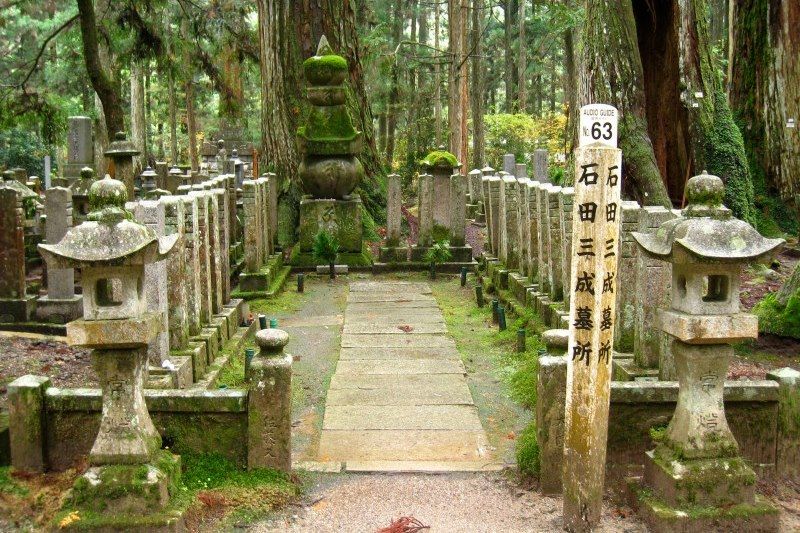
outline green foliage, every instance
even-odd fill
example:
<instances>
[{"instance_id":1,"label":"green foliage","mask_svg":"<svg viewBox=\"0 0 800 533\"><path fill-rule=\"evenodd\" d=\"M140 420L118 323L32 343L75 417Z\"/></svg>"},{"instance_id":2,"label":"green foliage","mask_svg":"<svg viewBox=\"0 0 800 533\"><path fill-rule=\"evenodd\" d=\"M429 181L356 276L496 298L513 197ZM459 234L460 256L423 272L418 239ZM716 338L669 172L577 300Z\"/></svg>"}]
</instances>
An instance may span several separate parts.
<instances>
[{"instance_id":1,"label":"green foliage","mask_svg":"<svg viewBox=\"0 0 800 533\"><path fill-rule=\"evenodd\" d=\"M377 230L377 226L371 214L367 210L363 210L361 214L362 234L362 240L373 242L381 240Z\"/></svg>"},{"instance_id":2,"label":"green foliage","mask_svg":"<svg viewBox=\"0 0 800 533\"><path fill-rule=\"evenodd\" d=\"M0 467L0 495L4 494L16 496L24 496L28 495L29 491L27 488L22 486L12 479L10 475L10 467Z\"/></svg>"},{"instance_id":3,"label":"green foliage","mask_svg":"<svg viewBox=\"0 0 800 533\"><path fill-rule=\"evenodd\" d=\"M486 131L486 160L491 164L500 164L503 154L513 153L518 163L527 162L528 154L532 153L537 147L546 148L551 156L563 150L563 137L566 124L566 115L562 112L552 112L538 118L525 114L506 114L486 115L484 119ZM550 171L557 169L563 169L563 163L559 163L551 158L550 163Z\"/></svg>"},{"instance_id":4,"label":"green foliage","mask_svg":"<svg viewBox=\"0 0 800 533\"><path fill-rule=\"evenodd\" d=\"M516 449L517 464L520 472L526 475L537 477L540 472L540 453L537 439L535 422L531 421L517 438Z\"/></svg>"},{"instance_id":5,"label":"green foliage","mask_svg":"<svg viewBox=\"0 0 800 533\"><path fill-rule=\"evenodd\" d=\"M10 130L0 131L0 167L12 168L17 167L25 168L30 175L44 176L44 156L49 155L49 151L38 135L20 128L15 128Z\"/></svg>"},{"instance_id":6,"label":"green foliage","mask_svg":"<svg viewBox=\"0 0 800 533\"><path fill-rule=\"evenodd\" d=\"M444 263L451 259L452 255L449 248L449 241L445 240L439 240L429 247L424 256L424 261L430 264L439 264Z\"/></svg>"},{"instance_id":7,"label":"green foliage","mask_svg":"<svg viewBox=\"0 0 800 533\"><path fill-rule=\"evenodd\" d=\"M322 263L327 264L334 263L338 254L339 244L336 236L326 230L322 229L315 235L312 251L314 259Z\"/></svg>"},{"instance_id":8,"label":"green foliage","mask_svg":"<svg viewBox=\"0 0 800 533\"><path fill-rule=\"evenodd\" d=\"M762 301L753 308L753 312L759 317L759 330L763 332L770 333L777 335L796 338L800 339L800 291L796 291L794 294L790 295L785 306L781 306L777 300L776 293L767 294Z\"/></svg>"}]
</instances>

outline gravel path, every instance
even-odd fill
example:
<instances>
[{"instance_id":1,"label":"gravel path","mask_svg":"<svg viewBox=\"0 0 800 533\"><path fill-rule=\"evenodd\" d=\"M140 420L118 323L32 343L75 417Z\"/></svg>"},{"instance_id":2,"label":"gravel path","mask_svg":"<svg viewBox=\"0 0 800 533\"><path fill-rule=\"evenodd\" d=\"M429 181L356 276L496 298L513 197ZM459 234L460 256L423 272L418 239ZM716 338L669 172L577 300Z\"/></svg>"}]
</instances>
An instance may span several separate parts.
<instances>
[{"instance_id":1,"label":"gravel path","mask_svg":"<svg viewBox=\"0 0 800 533\"><path fill-rule=\"evenodd\" d=\"M406 516L412 516L431 529L423 531L456 533L501 532L550 532L562 530L561 498L542 497L539 493L518 489L501 474L456 474L436 475L414 474L357 475L321 478L308 495L306 504L292 512L255 525L250 530L257 532L299 531L306 532L373 532L390 525L391 521ZM645 532L645 528L629 509L607 506L598 532Z\"/></svg>"}]
</instances>

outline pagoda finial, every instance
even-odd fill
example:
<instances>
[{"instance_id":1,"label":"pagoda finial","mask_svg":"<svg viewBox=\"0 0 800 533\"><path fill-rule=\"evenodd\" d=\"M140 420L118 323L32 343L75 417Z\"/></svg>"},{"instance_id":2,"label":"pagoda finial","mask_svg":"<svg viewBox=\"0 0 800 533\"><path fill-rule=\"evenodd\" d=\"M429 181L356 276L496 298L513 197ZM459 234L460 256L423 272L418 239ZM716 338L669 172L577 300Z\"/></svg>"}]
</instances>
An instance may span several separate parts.
<instances>
[{"instance_id":1,"label":"pagoda finial","mask_svg":"<svg viewBox=\"0 0 800 533\"><path fill-rule=\"evenodd\" d=\"M335 55L335 54L330 45L325 35L322 35L319 42L316 54L318 56L331 55Z\"/></svg>"}]
</instances>

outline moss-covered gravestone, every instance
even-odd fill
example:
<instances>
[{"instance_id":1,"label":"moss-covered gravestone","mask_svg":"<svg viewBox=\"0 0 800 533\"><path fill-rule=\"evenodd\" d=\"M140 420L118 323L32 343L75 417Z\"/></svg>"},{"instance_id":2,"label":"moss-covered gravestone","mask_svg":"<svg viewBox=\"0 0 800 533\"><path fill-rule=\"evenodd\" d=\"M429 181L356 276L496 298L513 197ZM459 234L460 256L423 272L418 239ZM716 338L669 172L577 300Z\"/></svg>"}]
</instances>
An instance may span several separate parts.
<instances>
[{"instance_id":1,"label":"moss-covered gravestone","mask_svg":"<svg viewBox=\"0 0 800 533\"><path fill-rule=\"evenodd\" d=\"M433 198L433 214L434 226L449 228L450 224L450 178L456 171L460 165L454 154L441 149L433 151L426 156L420 163L424 172L433 176L434 183Z\"/></svg>"},{"instance_id":2,"label":"moss-covered gravestone","mask_svg":"<svg viewBox=\"0 0 800 533\"><path fill-rule=\"evenodd\" d=\"M658 310L657 323L672 339L672 350L680 388L675 412L665 433L654 450L647 452L644 477L645 490L639 490L639 506L652 531L692 531L723 530L778 531L778 510L755 494L756 476L752 468L741 458L738 445L727 423L723 401L724 383L733 349L730 343L757 337L757 317L740 312L739 279L743 264L766 259L784 241L763 238L751 225L731 217L731 211L722 205L725 189L721 179L704 173L689 180L686 187L687 207L682 218L665 221L654 233L632 233L644 253L671 263L672 277L672 308Z\"/></svg>"},{"instance_id":3,"label":"moss-covered gravestone","mask_svg":"<svg viewBox=\"0 0 800 533\"><path fill-rule=\"evenodd\" d=\"M181 525L180 514L169 506L176 493L180 475L180 458L161 448L161 439L149 415L144 397L148 345L158 334L161 322L160 314L148 312L143 283L145 266L165 258L178 240L178 234L159 238L151 228L131 220L133 215L125 209L127 193L125 184L108 176L90 186L89 198L92 211L86 222L69 230L60 243L38 247L50 268L77 268L81 270L83 285L83 318L66 325L69 345L92 348L93 363L101 384L103 404L99 431L89 454L90 468L76 480L71 496L65 503L64 513L77 511L82 519L74 524L82 528L111 529L138 528L142 530L174 529Z\"/></svg>"},{"instance_id":4,"label":"moss-covered gravestone","mask_svg":"<svg viewBox=\"0 0 800 533\"><path fill-rule=\"evenodd\" d=\"M314 263L310 256L315 235L323 228L338 238L342 260L349 263L348 258L360 256L362 251L361 199L352 193L364 176L364 170L356 154L360 152L362 134L354 128L346 103L346 95L343 83L348 73L348 66L346 60L332 51L324 35L320 41L316 55L306 60L303 65L305 77L308 83L307 96L311 104L311 109L304 125L298 129L298 144L303 157L299 170L302 185L307 196L301 200L300 209L299 253L292 259L295 264Z\"/></svg>"}]
</instances>

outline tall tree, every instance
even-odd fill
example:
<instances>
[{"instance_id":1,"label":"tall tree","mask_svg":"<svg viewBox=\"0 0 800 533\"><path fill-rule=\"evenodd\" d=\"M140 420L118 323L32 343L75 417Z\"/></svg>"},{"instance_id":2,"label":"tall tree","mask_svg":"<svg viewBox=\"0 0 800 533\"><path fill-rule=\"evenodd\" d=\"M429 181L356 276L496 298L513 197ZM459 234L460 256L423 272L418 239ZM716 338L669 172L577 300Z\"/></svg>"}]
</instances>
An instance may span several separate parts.
<instances>
[{"instance_id":1,"label":"tall tree","mask_svg":"<svg viewBox=\"0 0 800 533\"><path fill-rule=\"evenodd\" d=\"M517 107L517 84L518 80L514 50L513 41L518 11L518 0L504 0L503 4L504 14L504 38L503 42L505 62L505 113L512 113L516 111Z\"/></svg>"},{"instance_id":2,"label":"tall tree","mask_svg":"<svg viewBox=\"0 0 800 533\"><path fill-rule=\"evenodd\" d=\"M763 173L768 188L778 193L782 199L800 209L800 137L800 36L800 3L793 0L730 0L730 55L729 60L730 102L742 126L742 132L754 172ZM790 119L794 119L794 129L788 127Z\"/></svg>"},{"instance_id":3,"label":"tall tree","mask_svg":"<svg viewBox=\"0 0 800 533\"><path fill-rule=\"evenodd\" d=\"M484 109L485 89L483 79L484 66L483 61L482 33L485 4L484 0L472 0L472 24L470 30L470 44L472 49L471 66L471 90L470 99L473 124L472 169L481 169L485 164L485 152Z\"/></svg>"},{"instance_id":4,"label":"tall tree","mask_svg":"<svg viewBox=\"0 0 800 533\"><path fill-rule=\"evenodd\" d=\"M394 158L396 136L399 111L400 87L398 57L403 36L403 28L405 23L404 4L404 0L394 0L393 4L392 27L392 38L394 49L390 70L390 84L389 99L387 113L387 129L386 156L387 164L391 166Z\"/></svg>"},{"instance_id":5,"label":"tall tree","mask_svg":"<svg viewBox=\"0 0 800 533\"><path fill-rule=\"evenodd\" d=\"M521 113L525 113L527 110L526 74L527 66L527 45L525 32L526 18L526 0L519 0L518 11L518 53L517 74L518 96L518 108Z\"/></svg>"}]
</instances>

